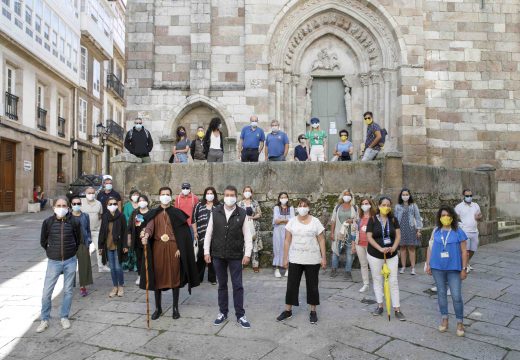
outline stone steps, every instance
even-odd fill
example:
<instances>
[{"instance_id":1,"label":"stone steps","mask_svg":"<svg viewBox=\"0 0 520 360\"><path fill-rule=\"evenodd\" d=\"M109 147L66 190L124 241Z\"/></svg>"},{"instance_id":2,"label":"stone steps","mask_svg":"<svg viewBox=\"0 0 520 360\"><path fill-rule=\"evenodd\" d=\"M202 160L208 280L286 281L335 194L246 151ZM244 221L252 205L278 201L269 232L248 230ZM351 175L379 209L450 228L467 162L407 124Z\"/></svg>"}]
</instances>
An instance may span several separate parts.
<instances>
[{"instance_id":1,"label":"stone steps","mask_svg":"<svg viewBox=\"0 0 520 360\"><path fill-rule=\"evenodd\" d=\"M516 238L520 238L520 225L518 225L514 222L510 221L505 223L511 223L513 224L499 226L498 231L498 240L501 241L508 240Z\"/></svg>"}]
</instances>

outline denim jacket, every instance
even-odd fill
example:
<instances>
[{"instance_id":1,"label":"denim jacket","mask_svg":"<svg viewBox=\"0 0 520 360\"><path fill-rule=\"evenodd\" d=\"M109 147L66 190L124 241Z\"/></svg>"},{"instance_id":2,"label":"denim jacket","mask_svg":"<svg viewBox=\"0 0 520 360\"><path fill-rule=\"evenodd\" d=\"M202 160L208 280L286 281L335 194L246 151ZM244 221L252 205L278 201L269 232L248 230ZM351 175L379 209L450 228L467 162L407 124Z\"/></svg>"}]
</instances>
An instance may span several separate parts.
<instances>
[{"instance_id":1,"label":"denim jacket","mask_svg":"<svg viewBox=\"0 0 520 360\"><path fill-rule=\"evenodd\" d=\"M408 213L409 217L409 223L412 228L419 229L423 229L423 224L422 220L418 206L414 203L409 205L409 209ZM395 216L400 224L403 220L404 210L404 205L400 204L396 205L394 210Z\"/></svg>"},{"instance_id":2,"label":"denim jacket","mask_svg":"<svg viewBox=\"0 0 520 360\"><path fill-rule=\"evenodd\" d=\"M89 247L92 241L91 239L91 235L90 224L89 215L86 213L82 212L80 216L78 218L81 225L81 229L82 241L83 242L85 246Z\"/></svg>"}]
</instances>

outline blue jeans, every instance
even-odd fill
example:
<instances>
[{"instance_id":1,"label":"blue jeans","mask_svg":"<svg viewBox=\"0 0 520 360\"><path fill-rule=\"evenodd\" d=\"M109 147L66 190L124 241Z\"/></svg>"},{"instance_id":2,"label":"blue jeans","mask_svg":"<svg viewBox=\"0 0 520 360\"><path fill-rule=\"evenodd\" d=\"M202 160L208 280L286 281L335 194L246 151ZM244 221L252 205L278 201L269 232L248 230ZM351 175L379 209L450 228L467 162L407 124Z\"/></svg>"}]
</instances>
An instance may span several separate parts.
<instances>
[{"instance_id":1,"label":"blue jeans","mask_svg":"<svg viewBox=\"0 0 520 360\"><path fill-rule=\"evenodd\" d=\"M175 156L177 161L180 163L187 163L188 161L188 157L187 153L177 153Z\"/></svg>"},{"instance_id":2,"label":"blue jeans","mask_svg":"<svg viewBox=\"0 0 520 360\"><path fill-rule=\"evenodd\" d=\"M431 269L437 288L438 303L442 319L448 319L448 311L447 288L449 286L451 293L454 309L457 321L458 322L463 323L463 308L464 304L462 298L461 287L462 281L460 277L460 271Z\"/></svg>"},{"instance_id":3,"label":"blue jeans","mask_svg":"<svg viewBox=\"0 0 520 360\"><path fill-rule=\"evenodd\" d=\"M107 254L113 285L115 287L124 285L124 279L123 270L118 258L118 255L117 250L109 250Z\"/></svg>"},{"instance_id":4,"label":"blue jeans","mask_svg":"<svg viewBox=\"0 0 520 360\"><path fill-rule=\"evenodd\" d=\"M352 243L346 243L345 246L339 248L339 254L339 255L337 255L333 252L332 253L332 268L336 270L339 266L339 257L343 251L344 249L346 253L346 257L345 270L347 272L351 272L352 268L353 258L352 251Z\"/></svg>"},{"instance_id":5,"label":"blue jeans","mask_svg":"<svg viewBox=\"0 0 520 360\"><path fill-rule=\"evenodd\" d=\"M228 267L230 272L233 291L233 297L235 313L237 320L245 315L244 305L244 290L242 282L242 260L232 260L217 258L212 258L212 261L218 282L218 296L219 312L227 316L228 312L228 288L227 284L228 280Z\"/></svg>"},{"instance_id":6,"label":"blue jeans","mask_svg":"<svg viewBox=\"0 0 520 360\"><path fill-rule=\"evenodd\" d=\"M47 321L50 319L52 294L59 277L63 272L64 276L63 299L60 314L60 318L68 318L71 306L73 295L73 287L76 273L77 259L75 255L73 257L64 261L57 261L49 259L48 261L42 298L41 320Z\"/></svg>"},{"instance_id":7,"label":"blue jeans","mask_svg":"<svg viewBox=\"0 0 520 360\"><path fill-rule=\"evenodd\" d=\"M284 155L279 155L281 156L272 156L268 157L268 160L271 161L286 161L286 159Z\"/></svg>"}]
</instances>

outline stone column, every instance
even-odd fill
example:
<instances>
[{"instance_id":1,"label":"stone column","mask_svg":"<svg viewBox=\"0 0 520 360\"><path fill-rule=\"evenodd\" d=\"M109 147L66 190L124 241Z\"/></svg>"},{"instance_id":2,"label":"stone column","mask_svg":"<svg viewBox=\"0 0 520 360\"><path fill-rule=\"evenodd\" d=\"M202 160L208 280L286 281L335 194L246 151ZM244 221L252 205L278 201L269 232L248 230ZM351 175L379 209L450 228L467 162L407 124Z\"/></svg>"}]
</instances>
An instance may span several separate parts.
<instances>
[{"instance_id":1,"label":"stone column","mask_svg":"<svg viewBox=\"0 0 520 360\"><path fill-rule=\"evenodd\" d=\"M372 72L370 75L370 83L372 87L371 90L371 105L373 110L371 110L374 114L375 121L381 124L383 115L382 117L383 112L381 108L382 104L380 91L380 87L381 75L377 72Z\"/></svg>"},{"instance_id":2,"label":"stone column","mask_svg":"<svg viewBox=\"0 0 520 360\"><path fill-rule=\"evenodd\" d=\"M369 100L368 96L369 92L368 86L369 82L369 78L368 74L364 73L360 74L359 75L360 82L362 86L363 96L363 112L368 111L369 104ZM363 121L363 128L362 135L361 139L365 140L366 134L366 126Z\"/></svg>"},{"instance_id":3,"label":"stone column","mask_svg":"<svg viewBox=\"0 0 520 360\"><path fill-rule=\"evenodd\" d=\"M211 73L210 67L211 59L211 0L191 0L191 52L190 75L190 89L192 93L204 95L208 95L210 85Z\"/></svg>"},{"instance_id":4,"label":"stone column","mask_svg":"<svg viewBox=\"0 0 520 360\"><path fill-rule=\"evenodd\" d=\"M283 122L288 125L288 133L292 127L291 106L291 75L287 73L284 73L283 76L281 100L281 109L282 107L281 114L283 120L278 120Z\"/></svg>"},{"instance_id":5,"label":"stone column","mask_svg":"<svg viewBox=\"0 0 520 360\"><path fill-rule=\"evenodd\" d=\"M398 200L395 197L403 187L403 161L402 154L398 152L391 152L387 153L380 153L377 158L383 157L383 165L381 169L381 193L390 196L394 201Z\"/></svg>"},{"instance_id":6,"label":"stone column","mask_svg":"<svg viewBox=\"0 0 520 360\"><path fill-rule=\"evenodd\" d=\"M283 78L283 74L281 70L277 70L275 74L275 117L279 122L285 126L289 126L283 120L281 114L281 105L283 93L282 82Z\"/></svg>"},{"instance_id":7,"label":"stone column","mask_svg":"<svg viewBox=\"0 0 520 360\"><path fill-rule=\"evenodd\" d=\"M496 196L497 191L498 191L495 173L497 169L493 166L488 164L483 164L474 169L477 171L487 173L488 177L488 185L489 205L487 214L483 211L483 218L479 225L480 244L483 245L489 243L493 243L498 241L498 224L497 219Z\"/></svg>"},{"instance_id":8,"label":"stone column","mask_svg":"<svg viewBox=\"0 0 520 360\"><path fill-rule=\"evenodd\" d=\"M392 105L390 99L391 98L390 94L391 88L392 72L387 70L383 70L382 75L384 83L384 119L385 128L389 130L390 131L394 129L390 129L390 115L392 112Z\"/></svg>"},{"instance_id":9,"label":"stone column","mask_svg":"<svg viewBox=\"0 0 520 360\"><path fill-rule=\"evenodd\" d=\"M290 139L294 138L294 136L298 128L297 105L297 92L299 81L299 76L297 75L292 75L291 78L291 130L288 135Z\"/></svg>"}]
</instances>

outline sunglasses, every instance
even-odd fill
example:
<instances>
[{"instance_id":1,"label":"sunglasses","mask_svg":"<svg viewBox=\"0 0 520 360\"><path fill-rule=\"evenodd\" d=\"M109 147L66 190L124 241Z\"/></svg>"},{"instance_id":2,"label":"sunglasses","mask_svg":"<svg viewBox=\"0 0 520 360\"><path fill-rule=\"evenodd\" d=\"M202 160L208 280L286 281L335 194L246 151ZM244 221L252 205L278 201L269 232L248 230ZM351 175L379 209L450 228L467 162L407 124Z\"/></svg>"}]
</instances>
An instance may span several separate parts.
<instances>
[{"instance_id":1,"label":"sunglasses","mask_svg":"<svg viewBox=\"0 0 520 360\"><path fill-rule=\"evenodd\" d=\"M113 205L117 205L117 203L108 203L108 206Z\"/></svg>"},{"instance_id":2,"label":"sunglasses","mask_svg":"<svg viewBox=\"0 0 520 360\"><path fill-rule=\"evenodd\" d=\"M366 117L363 119L368 120L372 119L370 118L372 117Z\"/></svg>"},{"instance_id":3,"label":"sunglasses","mask_svg":"<svg viewBox=\"0 0 520 360\"><path fill-rule=\"evenodd\" d=\"M190 190L190 188L188 187L183 187L180 189L185 190Z\"/></svg>"},{"instance_id":4,"label":"sunglasses","mask_svg":"<svg viewBox=\"0 0 520 360\"><path fill-rule=\"evenodd\" d=\"M79 202L74 202L76 203L72 203L72 205L81 205L81 203Z\"/></svg>"}]
</instances>

